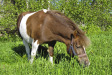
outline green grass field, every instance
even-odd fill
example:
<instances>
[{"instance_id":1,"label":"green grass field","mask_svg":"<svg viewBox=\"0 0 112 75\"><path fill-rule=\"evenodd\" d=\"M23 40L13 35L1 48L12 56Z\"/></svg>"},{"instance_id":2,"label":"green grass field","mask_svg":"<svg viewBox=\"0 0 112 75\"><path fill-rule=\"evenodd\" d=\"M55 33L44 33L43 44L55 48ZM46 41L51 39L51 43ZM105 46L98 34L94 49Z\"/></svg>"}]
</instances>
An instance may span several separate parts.
<instances>
[{"instance_id":1,"label":"green grass field","mask_svg":"<svg viewBox=\"0 0 112 75\"><path fill-rule=\"evenodd\" d=\"M101 33L92 34L88 34L89 37L91 41L91 46L89 46L86 50L87 53L90 61L90 66L85 68L81 67L78 63L76 59L72 58L68 55L66 51L66 47L63 43L57 42L54 49L54 63L52 66L51 63L49 61L48 55L45 56L45 54L40 53L38 57L38 58L35 59L33 64L32 65L28 62L26 53L25 52L25 47L23 45L22 41L0 41L0 75L112 75L112 33L104 32L99 32ZM46 47L47 47L47 45L43 45Z\"/></svg>"}]
</instances>

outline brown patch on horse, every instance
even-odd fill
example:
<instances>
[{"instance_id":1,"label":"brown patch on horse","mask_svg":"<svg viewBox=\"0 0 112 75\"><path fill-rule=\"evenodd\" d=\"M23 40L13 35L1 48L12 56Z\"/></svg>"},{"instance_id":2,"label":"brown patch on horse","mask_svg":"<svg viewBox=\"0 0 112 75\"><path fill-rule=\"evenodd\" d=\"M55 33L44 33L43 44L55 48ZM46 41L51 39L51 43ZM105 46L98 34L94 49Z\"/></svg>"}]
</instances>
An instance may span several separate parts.
<instances>
[{"instance_id":1,"label":"brown patch on horse","mask_svg":"<svg viewBox=\"0 0 112 75\"><path fill-rule=\"evenodd\" d=\"M46 15L43 11L39 11L35 13L29 17L26 23L27 27L27 32L29 36L35 40L39 40L37 41L41 43L41 40L42 36L41 38L42 34L42 29L45 19Z\"/></svg>"},{"instance_id":2,"label":"brown patch on horse","mask_svg":"<svg viewBox=\"0 0 112 75\"><path fill-rule=\"evenodd\" d=\"M65 28L64 24L63 26L61 22L54 17L49 13L48 12L46 13L42 12L44 11L40 11L34 14L29 17L26 24L27 24L27 32L30 37L34 38L34 40L38 40L40 44L50 41L57 40L57 41L61 41L62 42L66 40L64 39L70 39L70 35L72 31L73 32L71 29L66 26ZM65 31L68 30L70 31Z\"/></svg>"}]
</instances>

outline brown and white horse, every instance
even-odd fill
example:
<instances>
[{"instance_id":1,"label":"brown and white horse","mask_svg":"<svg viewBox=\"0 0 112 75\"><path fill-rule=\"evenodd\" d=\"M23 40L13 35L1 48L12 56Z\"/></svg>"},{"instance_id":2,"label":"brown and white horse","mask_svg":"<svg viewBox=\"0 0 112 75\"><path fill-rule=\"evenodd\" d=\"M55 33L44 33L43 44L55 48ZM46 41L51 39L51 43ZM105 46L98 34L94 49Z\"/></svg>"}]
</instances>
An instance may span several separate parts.
<instances>
[{"instance_id":1,"label":"brown and white horse","mask_svg":"<svg viewBox=\"0 0 112 75\"><path fill-rule=\"evenodd\" d=\"M40 44L47 43L49 47L48 50L51 63L53 63L53 49L56 43L56 41L59 41L65 43L67 47L67 52L72 56L76 55L78 56L78 60L80 64L85 64L83 65L88 66L90 63L86 53L85 48L89 43L89 39L86 37L84 32L80 29L79 29L77 25L63 14L57 11L43 9L37 12L24 12L19 15L17 22L18 29L19 33L23 40L24 45L25 45L27 56L28 54L28 58L32 64L35 56L36 56L36 51L38 54L38 51L37 50ZM31 53L30 55L30 47L29 49L28 43L32 44L32 48Z\"/></svg>"}]
</instances>

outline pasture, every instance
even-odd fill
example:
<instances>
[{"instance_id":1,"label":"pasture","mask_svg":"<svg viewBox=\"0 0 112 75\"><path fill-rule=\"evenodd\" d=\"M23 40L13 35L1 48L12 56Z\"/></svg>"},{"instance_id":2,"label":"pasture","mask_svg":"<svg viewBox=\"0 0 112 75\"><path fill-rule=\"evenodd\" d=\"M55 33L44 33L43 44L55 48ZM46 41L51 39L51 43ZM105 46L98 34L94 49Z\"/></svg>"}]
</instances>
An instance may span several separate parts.
<instances>
[{"instance_id":1,"label":"pasture","mask_svg":"<svg viewBox=\"0 0 112 75\"><path fill-rule=\"evenodd\" d=\"M66 51L66 47L63 43L57 42L55 47L54 50L54 63L52 66L51 63L49 61L48 55L46 55L46 53L41 51L37 58L35 59L33 64L31 65L27 60L27 56L25 50L25 48L22 41L19 40L15 41L12 40L8 41L0 41L0 75L111 75L112 73L112 35L111 31L110 33L106 31L96 32L98 33L87 34L91 41L91 45L87 48L86 49L87 54L90 61L90 66L85 68L81 67L78 63L76 59L77 59L77 57L75 58L70 57L67 53ZM45 47L44 50L46 50L47 46L46 44L45 44L41 46L43 46Z\"/></svg>"}]
</instances>

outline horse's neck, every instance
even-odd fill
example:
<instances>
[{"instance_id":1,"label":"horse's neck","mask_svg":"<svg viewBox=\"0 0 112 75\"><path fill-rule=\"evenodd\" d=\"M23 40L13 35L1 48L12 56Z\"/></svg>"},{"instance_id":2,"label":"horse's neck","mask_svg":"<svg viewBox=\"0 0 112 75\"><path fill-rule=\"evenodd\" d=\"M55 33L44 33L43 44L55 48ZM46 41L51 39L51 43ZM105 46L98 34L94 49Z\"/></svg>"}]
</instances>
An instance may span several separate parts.
<instances>
[{"instance_id":1,"label":"horse's neck","mask_svg":"<svg viewBox=\"0 0 112 75\"><path fill-rule=\"evenodd\" d=\"M70 40L69 36L66 35L66 38L65 35L55 35L57 41L65 43L66 45L70 45L71 39Z\"/></svg>"}]
</instances>

